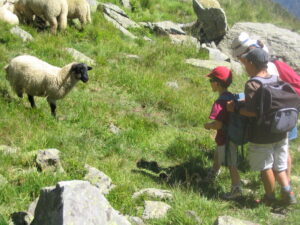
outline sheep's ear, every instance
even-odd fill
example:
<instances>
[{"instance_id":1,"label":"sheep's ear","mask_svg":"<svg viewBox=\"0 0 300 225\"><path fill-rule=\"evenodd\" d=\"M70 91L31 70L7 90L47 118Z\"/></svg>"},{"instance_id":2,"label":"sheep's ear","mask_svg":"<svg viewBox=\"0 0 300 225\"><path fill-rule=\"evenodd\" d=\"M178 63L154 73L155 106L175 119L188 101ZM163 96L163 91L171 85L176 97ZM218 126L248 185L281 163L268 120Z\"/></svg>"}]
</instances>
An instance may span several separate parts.
<instances>
[{"instance_id":1,"label":"sheep's ear","mask_svg":"<svg viewBox=\"0 0 300 225\"><path fill-rule=\"evenodd\" d=\"M88 66L87 68L88 70L92 70L92 67Z\"/></svg>"}]
</instances>

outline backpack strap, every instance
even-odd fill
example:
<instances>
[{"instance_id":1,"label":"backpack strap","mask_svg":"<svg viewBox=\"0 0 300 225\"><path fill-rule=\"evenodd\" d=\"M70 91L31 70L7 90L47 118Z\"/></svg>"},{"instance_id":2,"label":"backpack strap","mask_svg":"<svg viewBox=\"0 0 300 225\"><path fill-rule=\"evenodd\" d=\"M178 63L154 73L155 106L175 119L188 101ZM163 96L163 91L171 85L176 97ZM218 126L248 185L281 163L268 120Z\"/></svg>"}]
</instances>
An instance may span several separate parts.
<instances>
[{"instance_id":1,"label":"backpack strap","mask_svg":"<svg viewBox=\"0 0 300 225\"><path fill-rule=\"evenodd\" d=\"M256 76L251 78L249 81L254 81L258 82L261 86L260 104L259 109L259 114L257 122L257 124L261 124L263 120L263 111L264 99L265 89L265 85L273 83L277 83L279 80L277 76L271 75L271 78L267 79L264 79L266 78Z\"/></svg>"}]
</instances>

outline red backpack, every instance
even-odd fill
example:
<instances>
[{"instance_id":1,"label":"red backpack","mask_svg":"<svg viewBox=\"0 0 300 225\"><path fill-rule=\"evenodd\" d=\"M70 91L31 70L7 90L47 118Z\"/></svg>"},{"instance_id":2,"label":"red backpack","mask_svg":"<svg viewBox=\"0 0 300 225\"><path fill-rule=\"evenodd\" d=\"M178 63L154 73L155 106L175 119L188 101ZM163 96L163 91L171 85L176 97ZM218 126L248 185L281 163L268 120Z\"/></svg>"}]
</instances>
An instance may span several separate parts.
<instances>
[{"instance_id":1,"label":"red backpack","mask_svg":"<svg viewBox=\"0 0 300 225\"><path fill-rule=\"evenodd\" d=\"M286 82L290 84L294 89L297 93L299 96L300 94L300 76L287 64L279 60L275 60L273 61L272 61L275 65L279 73L279 76L281 80Z\"/></svg>"}]
</instances>

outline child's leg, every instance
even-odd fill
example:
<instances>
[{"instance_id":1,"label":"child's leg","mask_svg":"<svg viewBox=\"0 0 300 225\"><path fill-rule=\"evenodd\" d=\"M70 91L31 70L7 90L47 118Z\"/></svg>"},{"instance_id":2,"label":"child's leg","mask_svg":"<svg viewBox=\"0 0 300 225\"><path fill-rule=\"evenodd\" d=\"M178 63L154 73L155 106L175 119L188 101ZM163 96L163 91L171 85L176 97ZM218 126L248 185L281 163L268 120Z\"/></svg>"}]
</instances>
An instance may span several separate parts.
<instances>
[{"instance_id":1,"label":"child's leg","mask_svg":"<svg viewBox=\"0 0 300 225\"><path fill-rule=\"evenodd\" d=\"M229 170L231 179L231 183L232 187L236 186L240 186L240 178L238 170L235 166L229 166Z\"/></svg>"},{"instance_id":2,"label":"child's leg","mask_svg":"<svg viewBox=\"0 0 300 225\"><path fill-rule=\"evenodd\" d=\"M272 198L274 198L275 194L275 177L272 169L267 169L262 171L261 170L262 183L263 181L265 192L267 197Z\"/></svg>"},{"instance_id":3,"label":"child's leg","mask_svg":"<svg viewBox=\"0 0 300 225\"><path fill-rule=\"evenodd\" d=\"M216 173L220 170L221 164L219 160L220 155L218 147L217 147L214 153L214 158L213 167L212 167L213 169Z\"/></svg>"}]
</instances>

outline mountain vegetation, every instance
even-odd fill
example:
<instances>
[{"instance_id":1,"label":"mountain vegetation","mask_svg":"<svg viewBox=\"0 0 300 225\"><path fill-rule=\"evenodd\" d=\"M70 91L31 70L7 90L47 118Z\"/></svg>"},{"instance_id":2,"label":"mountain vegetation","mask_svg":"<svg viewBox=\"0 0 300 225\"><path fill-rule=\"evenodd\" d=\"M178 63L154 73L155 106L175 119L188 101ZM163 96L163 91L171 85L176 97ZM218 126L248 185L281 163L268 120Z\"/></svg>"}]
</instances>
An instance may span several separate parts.
<instances>
[{"instance_id":1,"label":"mountain vegetation","mask_svg":"<svg viewBox=\"0 0 300 225\"><path fill-rule=\"evenodd\" d=\"M146 224L159 225L195 225L195 220L187 215L185 211L192 210L201 218L204 224L212 224L219 215L228 215L262 224L299 224L299 204L290 208L274 208L256 204L253 200L261 197L263 190L258 173L250 171L245 162L242 166L241 178L246 180L244 197L238 201L224 201L219 197L231 187L228 173L224 167L215 184L208 185L201 182L211 165L214 146L214 132L204 130L203 125L208 119L212 103L217 97L205 76L210 71L193 67L185 63L186 58L208 59L208 53L203 50L198 50L191 46L174 46L167 37L157 35L146 29L130 29L138 37L147 36L154 40L150 42L140 39L133 40L125 36L106 20L101 12L97 11L92 14L93 22L82 31L71 25L63 32L53 36L49 30L41 31L28 25L20 25L23 29L31 33L35 40L31 42L24 42L10 33L10 25L0 23L0 68L4 68L11 58L21 54L31 54L53 65L61 67L73 61L64 48L73 47L95 60L96 64L89 73L90 79L87 84L80 83L62 100L58 101L57 118L53 118L49 112L49 108L44 98L36 98L37 109L31 109L28 100L17 98L5 78L5 71L0 69L0 145L19 147L19 151L14 154L6 154L0 151L0 180L4 178L8 182L0 185L0 225L8 224L11 212L26 211L30 203L38 197L41 188L54 185L59 181L65 180L82 179L85 173L85 163L95 167L107 174L116 186L107 196L112 206L124 214L139 216L143 213L143 198L132 199L132 194L139 189L151 187L171 190L175 198L167 202L173 207L165 218L149 220ZM239 21L267 22L300 32L300 22L268 0L219 0L224 9L230 26ZM137 22L170 20L181 24L197 20L190 0L132 0L133 11L126 11L131 19ZM60 150L62 163L65 173L55 173L39 172L36 168L34 157L35 151L47 148L56 148ZM293 156L293 183L296 196L300 193L299 139L292 143L290 149ZM150 171L137 169L136 163L142 159L157 162L167 175L162 177ZM230 89L233 92L242 92L247 75L234 77L234 82ZM117 135L109 129L112 125L120 129ZM166 82L177 82L178 88L169 87ZM273 217L273 212L282 214L283 218ZM126 58L126 54L136 55L140 58ZM106 0L119 6L119 0Z\"/></svg>"}]
</instances>

